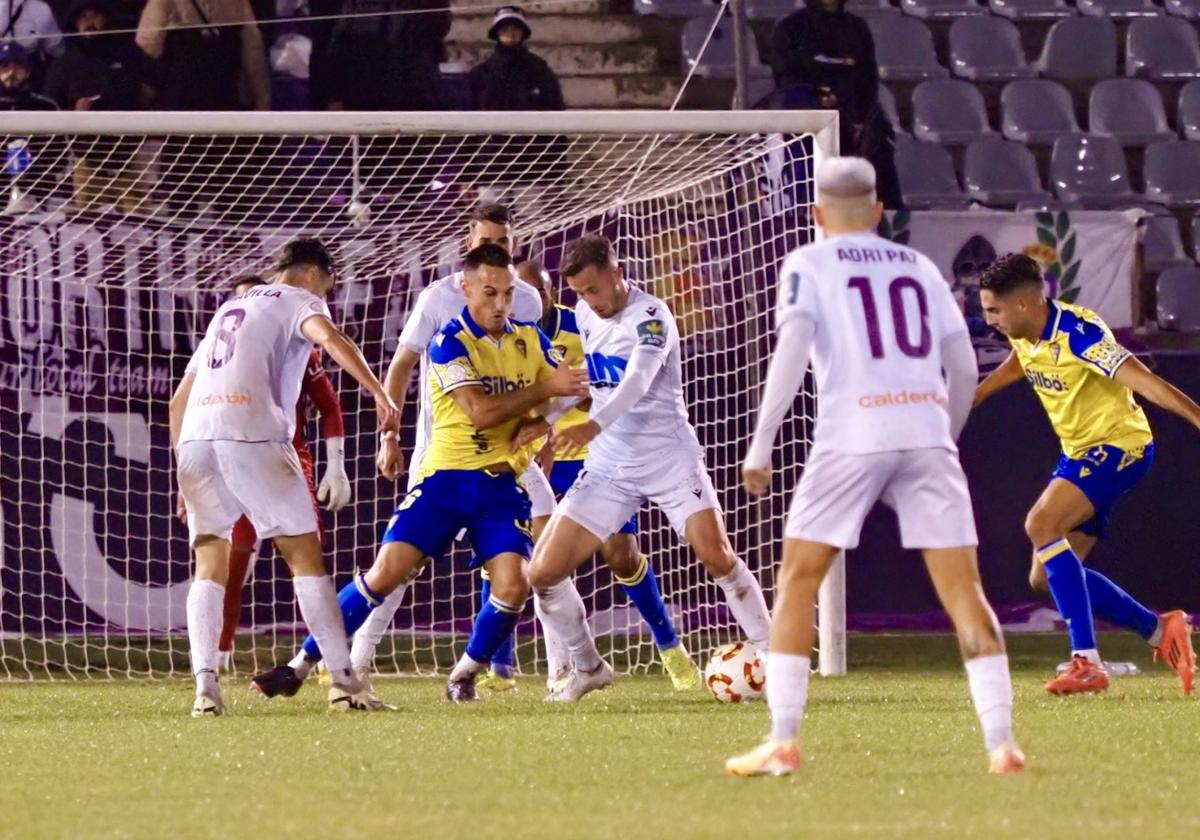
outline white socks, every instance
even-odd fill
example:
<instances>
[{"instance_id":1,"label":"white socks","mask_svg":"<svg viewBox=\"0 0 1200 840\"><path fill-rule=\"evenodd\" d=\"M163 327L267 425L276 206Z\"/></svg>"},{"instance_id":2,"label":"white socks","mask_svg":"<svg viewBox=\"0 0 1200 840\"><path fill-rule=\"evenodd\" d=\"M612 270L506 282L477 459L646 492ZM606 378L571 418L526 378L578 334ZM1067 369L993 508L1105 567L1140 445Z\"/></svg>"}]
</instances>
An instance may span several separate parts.
<instances>
[{"instance_id":1,"label":"white socks","mask_svg":"<svg viewBox=\"0 0 1200 840\"><path fill-rule=\"evenodd\" d=\"M310 674L315 661L308 659L302 648L288 664L294 671L297 677L302 680L306 680Z\"/></svg>"},{"instance_id":2,"label":"white socks","mask_svg":"<svg viewBox=\"0 0 1200 840\"><path fill-rule=\"evenodd\" d=\"M452 682L463 679L483 671L488 667L488 663L481 663L474 660L464 652L451 674L448 680Z\"/></svg>"},{"instance_id":3,"label":"white socks","mask_svg":"<svg viewBox=\"0 0 1200 840\"><path fill-rule=\"evenodd\" d=\"M198 690L211 681L215 682L219 663L219 642L223 621L224 586L212 580L193 580L189 588L186 605L187 623L192 669L197 678Z\"/></svg>"},{"instance_id":4,"label":"white socks","mask_svg":"<svg viewBox=\"0 0 1200 840\"><path fill-rule=\"evenodd\" d=\"M357 687L357 682L350 668L350 658L342 614L337 601L337 595L332 579L329 575L294 577L293 584L303 619L320 650L333 684L345 687Z\"/></svg>"},{"instance_id":5,"label":"white socks","mask_svg":"<svg viewBox=\"0 0 1200 840\"><path fill-rule=\"evenodd\" d=\"M1086 659L1093 664L1098 665L1102 664L1101 656L1096 648L1089 649L1072 650L1072 656L1080 656Z\"/></svg>"},{"instance_id":6,"label":"white socks","mask_svg":"<svg viewBox=\"0 0 1200 840\"><path fill-rule=\"evenodd\" d=\"M391 626L396 612L400 606L409 585L407 581L398 586L371 612L366 621L355 634L350 654L351 666L356 669L368 668L372 664L376 649L383 636Z\"/></svg>"},{"instance_id":7,"label":"white socks","mask_svg":"<svg viewBox=\"0 0 1200 840\"><path fill-rule=\"evenodd\" d=\"M1012 691L1008 660L1004 653L967 660L965 664L971 695L984 735L985 748L990 752L1005 743L1013 740L1012 727ZM770 690L770 677L768 676L768 693Z\"/></svg>"},{"instance_id":8,"label":"white socks","mask_svg":"<svg viewBox=\"0 0 1200 840\"><path fill-rule=\"evenodd\" d=\"M772 652L766 662L766 689L768 704L771 713L772 727L770 737L771 741L792 741L796 739L806 706L812 657Z\"/></svg>"},{"instance_id":9,"label":"white socks","mask_svg":"<svg viewBox=\"0 0 1200 840\"><path fill-rule=\"evenodd\" d=\"M716 583L720 586L724 593L728 606L748 640L762 653L767 653L770 630L770 617L759 582L746 566L742 559L738 559L732 571L725 577L716 579Z\"/></svg>"},{"instance_id":10,"label":"white socks","mask_svg":"<svg viewBox=\"0 0 1200 840\"><path fill-rule=\"evenodd\" d=\"M545 621L541 621L541 626L544 644L546 649L548 679L555 680L570 672L571 667L570 653L566 645ZM534 597L535 613L541 618L542 611L536 591Z\"/></svg>"},{"instance_id":11,"label":"white socks","mask_svg":"<svg viewBox=\"0 0 1200 840\"><path fill-rule=\"evenodd\" d=\"M568 578L552 586L538 591L534 606L539 619L547 632L547 638L555 635L566 648L570 661L576 669L582 672L590 672L599 667L602 661L594 643L586 618L586 608L572 580Z\"/></svg>"}]
</instances>

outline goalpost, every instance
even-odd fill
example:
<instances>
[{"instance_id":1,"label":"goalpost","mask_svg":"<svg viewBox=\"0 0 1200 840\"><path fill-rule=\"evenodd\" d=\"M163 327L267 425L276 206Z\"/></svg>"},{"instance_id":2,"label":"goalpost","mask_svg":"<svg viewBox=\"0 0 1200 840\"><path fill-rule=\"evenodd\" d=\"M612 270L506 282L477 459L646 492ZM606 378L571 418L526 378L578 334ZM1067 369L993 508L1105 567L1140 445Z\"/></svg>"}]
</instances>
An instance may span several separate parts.
<instances>
[{"instance_id":1,"label":"goalpost","mask_svg":"<svg viewBox=\"0 0 1200 840\"><path fill-rule=\"evenodd\" d=\"M175 518L175 487L167 427L167 401L200 335L237 274L265 270L273 251L296 234L319 236L334 250L342 276L330 302L334 316L382 374L419 290L455 268L463 250L467 214L480 200L498 200L515 210L520 255L545 262L561 294L557 268L565 244L585 231L611 237L628 276L668 302L680 324L688 406L723 505L732 543L771 596L786 509L809 444L816 399L808 384L781 432L773 493L759 502L741 491L740 470L771 348L776 270L786 253L814 237L810 214L815 164L838 150L835 112L570 112L558 113L9 113L0 131L6 162L0 209L0 679L187 674L185 604L191 564L185 529ZM457 548L414 583L375 662L380 671L427 674L449 667L469 632L479 586ZM339 371L331 370L345 414L353 504L325 518L327 560L339 584L373 560L377 538L404 487L376 475L373 407ZM638 534L683 641L701 665L710 648L741 636L716 587L657 510L642 509ZM263 668L293 648L302 632L285 566L265 547L251 568L235 651L238 671ZM576 575L599 640L620 671L637 673L658 666L652 638L606 568L589 562ZM845 671L844 567L839 558L819 601L819 667L828 675ZM529 674L542 658L530 608L519 626L518 665ZM411 443L417 400L414 380L403 420L406 455ZM307 435L322 470L319 425L310 421Z\"/></svg>"}]
</instances>

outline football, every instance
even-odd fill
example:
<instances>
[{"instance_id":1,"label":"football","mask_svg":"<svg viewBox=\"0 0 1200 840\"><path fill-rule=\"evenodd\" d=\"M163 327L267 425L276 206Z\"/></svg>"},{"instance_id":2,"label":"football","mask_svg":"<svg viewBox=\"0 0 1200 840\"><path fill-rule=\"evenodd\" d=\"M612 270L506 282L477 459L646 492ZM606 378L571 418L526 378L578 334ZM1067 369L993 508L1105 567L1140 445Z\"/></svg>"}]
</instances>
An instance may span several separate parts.
<instances>
[{"instance_id":1,"label":"football","mask_svg":"<svg viewBox=\"0 0 1200 840\"><path fill-rule=\"evenodd\" d=\"M718 702L733 703L755 700L762 698L765 682L765 668L757 650L750 644L743 642L734 642L717 648L713 652L705 668L705 684L712 695Z\"/></svg>"}]
</instances>

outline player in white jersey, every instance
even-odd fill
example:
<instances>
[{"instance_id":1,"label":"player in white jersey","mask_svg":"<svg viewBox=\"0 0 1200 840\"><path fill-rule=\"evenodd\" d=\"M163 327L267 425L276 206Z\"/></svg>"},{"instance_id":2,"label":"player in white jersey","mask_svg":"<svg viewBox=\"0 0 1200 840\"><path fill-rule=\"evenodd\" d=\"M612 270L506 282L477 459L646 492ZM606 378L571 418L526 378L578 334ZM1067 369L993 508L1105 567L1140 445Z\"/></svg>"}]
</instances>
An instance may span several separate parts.
<instances>
[{"instance_id":1,"label":"player in white jersey","mask_svg":"<svg viewBox=\"0 0 1200 840\"><path fill-rule=\"evenodd\" d=\"M860 158L836 158L823 163L817 172L815 218L827 238L792 252L782 264L776 316L778 339L764 390L758 424L743 467L745 487L757 497L769 489L772 447L778 430L804 380L811 354L819 401L813 443L787 519L765 684L773 723L769 740L754 751L726 761L725 772L735 775L783 775L797 770L801 759L796 737L805 709L814 635L814 607L819 587L839 551L857 546L863 519L878 499L897 511L903 547L922 550L933 585L957 632L993 773L1021 771L1025 759L1012 739L1010 675L1001 630L982 591L976 561L977 540L967 482L957 458L955 441L969 413L978 371L965 322L942 275L928 258L873 234L883 208L876 200L874 168Z\"/></svg>"},{"instance_id":2,"label":"player in white jersey","mask_svg":"<svg viewBox=\"0 0 1200 840\"><path fill-rule=\"evenodd\" d=\"M759 582L733 551L723 524L719 501L704 464L703 450L690 424L683 395L679 332L667 305L626 281L610 242L602 236L586 236L568 245L560 273L580 298L576 310L591 386L590 420L556 433L555 449L566 454L583 445L590 448L581 474L558 506L534 552L528 578L539 597L537 608L544 627L567 644L573 666L570 677L546 699L569 702L612 682L612 670L598 655L585 619L584 605L570 582L570 574L636 513L645 499L659 506L724 592L730 609L752 644L765 651L769 629L769 616Z\"/></svg>"},{"instance_id":3,"label":"player in white jersey","mask_svg":"<svg viewBox=\"0 0 1200 840\"><path fill-rule=\"evenodd\" d=\"M170 431L197 570L187 601L189 643L197 687L193 716L221 715L224 707L217 675L219 639L233 525L245 515L261 538L272 538L293 572L295 590L303 618L327 654L332 678L329 699L332 708L375 709L383 705L360 685L350 666L349 651L333 584L323 565L316 516L293 441L302 376L315 341L374 397L380 430L395 431L399 418L395 406L357 348L332 322L324 299L335 282L330 254L318 241L302 239L288 244L278 262L276 283L255 288L223 304L213 318L187 372L170 400Z\"/></svg>"}]
</instances>

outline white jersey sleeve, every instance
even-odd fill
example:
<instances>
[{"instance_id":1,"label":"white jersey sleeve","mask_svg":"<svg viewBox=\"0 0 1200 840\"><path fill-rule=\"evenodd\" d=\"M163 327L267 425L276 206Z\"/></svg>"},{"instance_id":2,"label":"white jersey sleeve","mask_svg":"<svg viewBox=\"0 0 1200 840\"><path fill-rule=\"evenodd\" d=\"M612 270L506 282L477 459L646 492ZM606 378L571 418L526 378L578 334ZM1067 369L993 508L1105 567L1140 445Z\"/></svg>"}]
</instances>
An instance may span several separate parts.
<instances>
[{"instance_id":1,"label":"white jersey sleeve","mask_svg":"<svg viewBox=\"0 0 1200 840\"><path fill-rule=\"evenodd\" d=\"M815 323L812 363L817 386L817 420L813 445L850 455L935 447L954 449L941 361L941 341L966 328L945 280L929 260L908 247L865 233L840 235L802 247L788 257L782 266L776 316L778 323L797 317L810 317Z\"/></svg>"},{"instance_id":2,"label":"white jersey sleeve","mask_svg":"<svg viewBox=\"0 0 1200 840\"><path fill-rule=\"evenodd\" d=\"M533 286L517 278L514 285L514 293L513 310L511 316L513 320L535 323L539 322L543 314L543 308L541 296Z\"/></svg>"},{"instance_id":3,"label":"white jersey sleeve","mask_svg":"<svg viewBox=\"0 0 1200 840\"><path fill-rule=\"evenodd\" d=\"M429 344L444 325L439 316L437 301L438 292L436 286L429 286L421 291L402 329L399 339L399 344L414 353L424 354Z\"/></svg>"},{"instance_id":4,"label":"white jersey sleeve","mask_svg":"<svg viewBox=\"0 0 1200 840\"><path fill-rule=\"evenodd\" d=\"M303 376L313 345L301 331L303 323L313 317L330 317L326 303L307 291L283 284L260 286L220 306L188 368L195 376L179 440L291 441L295 430L296 412Z\"/></svg>"}]
</instances>

